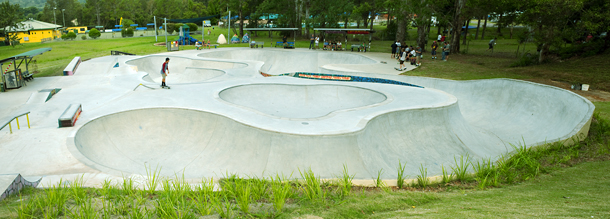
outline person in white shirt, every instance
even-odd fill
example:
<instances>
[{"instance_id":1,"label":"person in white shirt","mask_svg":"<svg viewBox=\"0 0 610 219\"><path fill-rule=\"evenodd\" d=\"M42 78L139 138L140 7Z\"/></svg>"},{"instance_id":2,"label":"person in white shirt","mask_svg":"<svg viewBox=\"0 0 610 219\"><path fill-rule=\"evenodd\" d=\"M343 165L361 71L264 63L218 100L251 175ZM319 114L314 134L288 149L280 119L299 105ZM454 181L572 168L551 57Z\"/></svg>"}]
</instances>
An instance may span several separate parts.
<instances>
[{"instance_id":1,"label":"person in white shirt","mask_svg":"<svg viewBox=\"0 0 610 219\"><path fill-rule=\"evenodd\" d=\"M315 38L315 48L319 49L319 38L317 35Z\"/></svg>"},{"instance_id":2,"label":"person in white shirt","mask_svg":"<svg viewBox=\"0 0 610 219\"><path fill-rule=\"evenodd\" d=\"M442 35L439 34L437 38L437 41L441 41Z\"/></svg>"}]
</instances>

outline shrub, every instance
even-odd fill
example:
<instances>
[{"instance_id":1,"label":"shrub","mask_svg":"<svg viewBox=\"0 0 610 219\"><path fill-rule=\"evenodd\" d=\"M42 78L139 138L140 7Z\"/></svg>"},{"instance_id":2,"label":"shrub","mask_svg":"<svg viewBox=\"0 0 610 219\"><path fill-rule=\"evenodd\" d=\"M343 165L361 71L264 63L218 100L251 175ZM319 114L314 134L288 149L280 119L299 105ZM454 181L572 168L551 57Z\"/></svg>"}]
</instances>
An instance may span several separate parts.
<instances>
[{"instance_id":1,"label":"shrub","mask_svg":"<svg viewBox=\"0 0 610 219\"><path fill-rule=\"evenodd\" d=\"M69 38L67 34L63 34L62 36L61 34L61 39L64 40L70 39Z\"/></svg>"},{"instance_id":2,"label":"shrub","mask_svg":"<svg viewBox=\"0 0 610 219\"><path fill-rule=\"evenodd\" d=\"M96 39L101 36L101 35L100 31L95 28L94 28L90 30L88 35L89 35L90 38Z\"/></svg>"},{"instance_id":3,"label":"shrub","mask_svg":"<svg viewBox=\"0 0 610 219\"><path fill-rule=\"evenodd\" d=\"M181 23L178 23L174 24L174 30L175 32L179 32L180 31L180 27L181 27L185 24ZM168 28L169 30L169 25Z\"/></svg>"},{"instance_id":4,"label":"shrub","mask_svg":"<svg viewBox=\"0 0 610 219\"><path fill-rule=\"evenodd\" d=\"M188 25L190 30L190 31L194 31L198 30L198 28L197 24L193 23L188 23L185 25Z\"/></svg>"},{"instance_id":5,"label":"shrub","mask_svg":"<svg viewBox=\"0 0 610 219\"><path fill-rule=\"evenodd\" d=\"M167 33L171 35L172 33L173 35L174 30L174 26L176 25L169 23L166 24L167 30L166 29Z\"/></svg>"},{"instance_id":6,"label":"shrub","mask_svg":"<svg viewBox=\"0 0 610 219\"><path fill-rule=\"evenodd\" d=\"M72 32L69 32L66 34L68 39L73 40L77 37L76 33Z\"/></svg>"},{"instance_id":7,"label":"shrub","mask_svg":"<svg viewBox=\"0 0 610 219\"><path fill-rule=\"evenodd\" d=\"M124 29L121 30L121 36L124 37L133 37L134 33L134 28L132 27Z\"/></svg>"},{"instance_id":8,"label":"shrub","mask_svg":"<svg viewBox=\"0 0 610 219\"><path fill-rule=\"evenodd\" d=\"M526 53L526 54L522 56L515 62L510 65L510 67L521 67L533 65L538 63L538 61L537 56L534 56L529 53Z\"/></svg>"},{"instance_id":9,"label":"shrub","mask_svg":"<svg viewBox=\"0 0 610 219\"><path fill-rule=\"evenodd\" d=\"M82 35L81 38L82 40L86 40L87 39L86 35Z\"/></svg>"}]
</instances>

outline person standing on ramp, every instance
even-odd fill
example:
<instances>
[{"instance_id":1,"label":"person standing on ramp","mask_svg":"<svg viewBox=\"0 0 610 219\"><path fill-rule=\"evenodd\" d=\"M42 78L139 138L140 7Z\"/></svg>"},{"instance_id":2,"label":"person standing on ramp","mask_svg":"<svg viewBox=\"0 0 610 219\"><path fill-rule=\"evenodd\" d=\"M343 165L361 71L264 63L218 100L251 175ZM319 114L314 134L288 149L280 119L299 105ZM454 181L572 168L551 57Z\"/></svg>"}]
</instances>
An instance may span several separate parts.
<instances>
[{"instance_id":1,"label":"person standing on ramp","mask_svg":"<svg viewBox=\"0 0 610 219\"><path fill-rule=\"evenodd\" d=\"M165 83L166 77L169 73L169 69L168 66L170 58L166 58L164 63L162 64L162 68L160 74L161 72L162 78L162 82L161 87L164 88L169 88Z\"/></svg>"}]
</instances>

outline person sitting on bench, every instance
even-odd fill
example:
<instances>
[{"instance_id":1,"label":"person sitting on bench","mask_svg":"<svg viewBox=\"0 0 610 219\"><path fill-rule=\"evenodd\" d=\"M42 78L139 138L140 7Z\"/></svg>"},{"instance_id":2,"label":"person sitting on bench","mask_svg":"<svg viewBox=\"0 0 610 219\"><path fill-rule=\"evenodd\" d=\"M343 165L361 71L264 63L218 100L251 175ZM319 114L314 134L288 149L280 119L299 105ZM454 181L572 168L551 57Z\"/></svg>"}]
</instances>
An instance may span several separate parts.
<instances>
[{"instance_id":1,"label":"person sitting on bench","mask_svg":"<svg viewBox=\"0 0 610 219\"><path fill-rule=\"evenodd\" d=\"M210 48L211 44L209 38L206 44L205 42L204 48L206 46L209 48L207 49L212 49Z\"/></svg>"},{"instance_id":2,"label":"person sitting on bench","mask_svg":"<svg viewBox=\"0 0 610 219\"><path fill-rule=\"evenodd\" d=\"M328 50L330 46L329 47L329 43L325 41L324 44L323 50Z\"/></svg>"},{"instance_id":3,"label":"person sitting on bench","mask_svg":"<svg viewBox=\"0 0 610 219\"><path fill-rule=\"evenodd\" d=\"M342 45L340 41L338 41L337 44L337 50L342 50Z\"/></svg>"},{"instance_id":4,"label":"person sitting on bench","mask_svg":"<svg viewBox=\"0 0 610 219\"><path fill-rule=\"evenodd\" d=\"M195 44L196 50L201 50L202 44L198 41L197 40Z\"/></svg>"}]
</instances>

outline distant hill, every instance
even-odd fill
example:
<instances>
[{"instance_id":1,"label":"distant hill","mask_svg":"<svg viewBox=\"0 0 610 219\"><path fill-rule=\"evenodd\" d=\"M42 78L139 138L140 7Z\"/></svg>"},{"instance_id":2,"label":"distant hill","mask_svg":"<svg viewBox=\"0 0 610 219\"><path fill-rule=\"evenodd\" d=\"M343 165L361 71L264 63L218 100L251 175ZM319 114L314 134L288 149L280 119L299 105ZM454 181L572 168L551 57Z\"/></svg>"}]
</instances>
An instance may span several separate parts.
<instances>
[{"instance_id":1,"label":"distant hill","mask_svg":"<svg viewBox=\"0 0 610 219\"><path fill-rule=\"evenodd\" d=\"M31 7L32 6L40 9L44 8L44 6L47 0L0 0L0 2L4 2L8 1L12 4L18 4L23 8ZM87 1L85 0L77 0L82 4L83 4Z\"/></svg>"}]
</instances>

